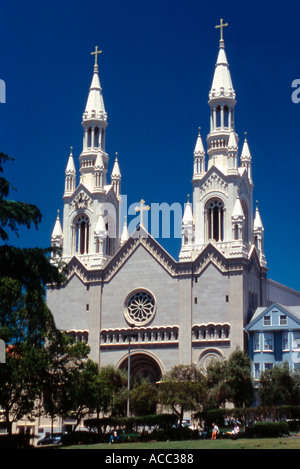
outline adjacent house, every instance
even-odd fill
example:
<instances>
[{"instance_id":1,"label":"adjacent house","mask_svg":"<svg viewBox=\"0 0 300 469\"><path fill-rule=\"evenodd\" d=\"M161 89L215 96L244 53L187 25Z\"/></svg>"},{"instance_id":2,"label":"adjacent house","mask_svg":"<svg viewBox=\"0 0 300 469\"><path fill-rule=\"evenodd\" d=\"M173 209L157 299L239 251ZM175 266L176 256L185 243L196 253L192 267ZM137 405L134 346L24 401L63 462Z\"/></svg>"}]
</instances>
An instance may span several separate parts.
<instances>
[{"instance_id":1,"label":"adjacent house","mask_svg":"<svg viewBox=\"0 0 300 469\"><path fill-rule=\"evenodd\" d=\"M300 369L300 306L284 306L277 303L274 303L267 307L258 307L251 320L245 329L248 334L249 344L248 348L249 352L249 356L252 362L252 373L255 380L259 380L261 372L271 368L276 364L289 363L290 369L293 373Z\"/></svg>"}]
</instances>

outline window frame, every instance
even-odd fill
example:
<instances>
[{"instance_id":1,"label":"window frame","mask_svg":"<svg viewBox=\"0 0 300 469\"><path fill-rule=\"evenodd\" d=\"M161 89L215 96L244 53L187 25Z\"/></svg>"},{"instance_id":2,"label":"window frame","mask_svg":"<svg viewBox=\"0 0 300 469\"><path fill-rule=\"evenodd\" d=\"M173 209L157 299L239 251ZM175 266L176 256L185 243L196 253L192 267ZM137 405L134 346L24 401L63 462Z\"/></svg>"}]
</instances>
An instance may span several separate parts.
<instances>
[{"instance_id":1,"label":"window frame","mask_svg":"<svg viewBox=\"0 0 300 469\"><path fill-rule=\"evenodd\" d=\"M90 250L90 219L88 215L84 212L77 215L74 221L75 235L75 253L78 255L88 255Z\"/></svg>"},{"instance_id":2,"label":"window frame","mask_svg":"<svg viewBox=\"0 0 300 469\"><path fill-rule=\"evenodd\" d=\"M207 241L223 242L225 237L225 206L224 202L221 198L217 197L213 197L207 201L205 208L206 215L207 235Z\"/></svg>"},{"instance_id":3,"label":"window frame","mask_svg":"<svg viewBox=\"0 0 300 469\"><path fill-rule=\"evenodd\" d=\"M274 352L274 334L271 332L265 332L263 338L263 351L266 352ZM267 340L271 341L271 346L265 346L268 344Z\"/></svg>"},{"instance_id":4,"label":"window frame","mask_svg":"<svg viewBox=\"0 0 300 469\"><path fill-rule=\"evenodd\" d=\"M293 331L292 334L292 350L295 351L300 351L300 332L298 331ZM294 347L295 340L299 341L298 347ZM298 336L298 337L295 336L299 335Z\"/></svg>"},{"instance_id":5,"label":"window frame","mask_svg":"<svg viewBox=\"0 0 300 469\"><path fill-rule=\"evenodd\" d=\"M261 375L261 364L259 363L255 363L253 364L254 368L254 378L255 380L259 380Z\"/></svg>"},{"instance_id":6,"label":"window frame","mask_svg":"<svg viewBox=\"0 0 300 469\"><path fill-rule=\"evenodd\" d=\"M282 335L282 351L288 351L290 350L289 341L289 333L287 332L283 332ZM284 342L286 341L286 347L284 343Z\"/></svg>"},{"instance_id":7,"label":"window frame","mask_svg":"<svg viewBox=\"0 0 300 469\"><path fill-rule=\"evenodd\" d=\"M261 346L260 335L259 333L254 333L253 336L253 351L255 352L259 352L261 350ZM257 348L256 346L257 343Z\"/></svg>"},{"instance_id":8,"label":"window frame","mask_svg":"<svg viewBox=\"0 0 300 469\"><path fill-rule=\"evenodd\" d=\"M279 314L279 325L287 325L288 321L287 323L287 315L281 314Z\"/></svg>"},{"instance_id":9,"label":"window frame","mask_svg":"<svg viewBox=\"0 0 300 469\"><path fill-rule=\"evenodd\" d=\"M272 318L271 314L267 314L269 315L265 315L263 319L263 322L264 326L271 326L272 324Z\"/></svg>"}]
</instances>

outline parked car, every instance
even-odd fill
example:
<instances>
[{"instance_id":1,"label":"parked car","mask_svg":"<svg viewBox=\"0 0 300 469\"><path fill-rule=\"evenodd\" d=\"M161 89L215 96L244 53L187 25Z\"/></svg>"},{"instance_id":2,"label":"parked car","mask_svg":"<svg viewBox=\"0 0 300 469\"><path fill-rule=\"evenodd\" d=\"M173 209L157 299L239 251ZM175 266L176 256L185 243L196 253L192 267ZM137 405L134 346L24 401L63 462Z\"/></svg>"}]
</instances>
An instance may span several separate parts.
<instances>
[{"instance_id":1,"label":"parked car","mask_svg":"<svg viewBox=\"0 0 300 469\"><path fill-rule=\"evenodd\" d=\"M63 433L54 433L49 435L48 435L38 441L37 445L40 446L47 445L51 445L60 444Z\"/></svg>"}]
</instances>

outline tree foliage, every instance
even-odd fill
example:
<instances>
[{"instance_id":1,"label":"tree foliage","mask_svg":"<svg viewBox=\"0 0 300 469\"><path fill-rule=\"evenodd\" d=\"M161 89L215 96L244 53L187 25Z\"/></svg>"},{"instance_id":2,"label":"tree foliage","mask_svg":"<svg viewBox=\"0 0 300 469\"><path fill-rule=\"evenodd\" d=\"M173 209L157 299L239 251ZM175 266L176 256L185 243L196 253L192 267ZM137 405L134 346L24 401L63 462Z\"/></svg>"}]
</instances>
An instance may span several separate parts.
<instances>
[{"instance_id":1,"label":"tree foliage","mask_svg":"<svg viewBox=\"0 0 300 469\"><path fill-rule=\"evenodd\" d=\"M0 277L9 277L19 281L23 287L30 291L33 290L42 294L46 284L58 284L64 282L64 272L51 263L49 259L51 252L56 251L54 248L18 248L13 246L8 243L10 234L14 234L19 237L19 229L21 226L29 228L34 227L37 229L41 221L42 217L40 210L35 205L8 199L10 191L15 189L7 179L2 176L0 178L0 240L3 244L0 247ZM3 164L14 159L0 152L0 173L3 173Z\"/></svg>"},{"instance_id":2,"label":"tree foliage","mask_svg":"<svg viewBox=\"0 0 300 469\"><path fill-rule=\"evenodd\" d=\"M73 431L75 431L82 419L91 413L101 404L101 388L99 368L97 364L91 360L88 359L81 362L78 366L68 370L68 379L64 386L64 414L72 416L76 422Z\"/></svg>"},{"instance_id":3,"label":"tree foliage","mask_svg":"<svg viewBox=\"0 0 300 469\"><path fill-rule=\"evenodd\" d=\"M300 378L299 374L295 374L290 371L288 363L286 362L281 365L275 365L271 368L262 372L259 382L259 394L263 406L281 405L283 404L288 405L299 404L299 392Z\"/></svg>"},{"instance_id":4,"label":"tree foliage","mask_svg":"<svg viewBox=\"0 0 300 469\"><path fill-rule=\"evenodd\" d=\"M226 371L227 375L226 382L229 390L228 395L228 401L232 402L235 407L249 406L253 402L254 394L254 390L251 372L251 362L249 356L243 351L238 348L229 357L226 364Z\"/></svg>"},{"instance_id":5,"label":"tree foliage","mask_svg":"<svg viewBox=\"0 0 300 469\"><path fill-rule=\"evenodd\" d=\"M179 365L172 368L170 372L164 375L159 385L159 398L160 402L178 416L180 426L181 427L185 411L195 411L200 410L206 399L206 391L205 378L203 374L196 365Z\"/></svg>"},{"instance_id":6,"label":"tree foliage","mask_svg":"<svg viewBox=\"0 0 300 469\"><path fill-rule=\"evenodd\" d=\"M158 391L157 386L146 379L145 379L140 382L135 384L130 394L130 407L135 416L139 416L155 414L158 401Z\"/></svg>"},{"instance_id":7,"label":"tree foliage","mask_svg":"<svg viewBox=\"0 0 300 469\"><path fill-rule=\"evenodd\" d=\"M51 417L52 423L57 416L62 417L69 410L69 406L66 410L66 388L73 370L79 368L83 360L87 359L89 351L89 347L85 343L77 342L65 332L56 330L52 330L48 336L45 345L45 354L46 360L42 378L41 401L42 409L42 413Z\"/></svg>"},{"instance_id":8,"label":"tree foliage","mask_svg":"<svg viewBox=\"0 0 300 469\"><path fill-rule=\"evenodd\" d=\"M49 257L52 248L43 249L39 248L17 248L7 243L11 234L19 235L19 228L23 226L29 228L33 227L37 228L41 220L41 214L38 208L34 205L8 199L11 190L15 188L1 175L0 180L0 246L0 337L7 345L7 355L5 365L0 365L0 405L3 411L8 430L11 431L11 424L25 415L29 415L35 412L37 399L41 390L43 373L47 362L46 357L45 344L46 338L55 327L52 315L45 302L45 286L49 283L61 284L64 280L64 272L52 264ZM3 165L13 159L0 152L0 173L3 173Z\"/></svg>"},{"instance_id":9,"label":"tree foliage","mask_svg":"<svg viewBox=\"0 0 300 469\"><path fill-rule=\"evenodd\" d=\"M126 372L115 367L110 365L100 368L100 375L102 394L102 406L100 410L106 415L108 414L112 416L126 416L127 399L128 395L127 388L127 374Z\"/></svg>"},{"instance_id":10,"label":"tree foliage","mask_svg":"<svg viewBox=\"0 0 300 469\"><path fill-rule=\"evenodd\" d=\"M250 405L253 401L254 395L254 389L251 374L251 367L250 360L246 353L237 348L227 360L222 361L216 360L210 363L206 370L209 393L208 400L208 406L211 408L216 408L220 406L224 406L227 402L233 403L235 407L241 407Z\"/></svg>"},{"instance_id":11,"label":"tree foliage","mask_svg":"<svg viewBox=\"0 0 300 469\"><path fill-rule=\"evenodd\" d=\"M41 222L42 216L40 210L34 205L17 201L7 200L7 198L11 189L16 189L4 177L0 177L0 239L6 242L9 238L8 232L5 228L7 227L18 236L19 230L19 226L25 226L29 228L33 225L37 228L39 223ZM3 153L0 153L0 173L3 173L3 164L8 161L12 161L14 159Z\"/></svg>"}]
</instances>

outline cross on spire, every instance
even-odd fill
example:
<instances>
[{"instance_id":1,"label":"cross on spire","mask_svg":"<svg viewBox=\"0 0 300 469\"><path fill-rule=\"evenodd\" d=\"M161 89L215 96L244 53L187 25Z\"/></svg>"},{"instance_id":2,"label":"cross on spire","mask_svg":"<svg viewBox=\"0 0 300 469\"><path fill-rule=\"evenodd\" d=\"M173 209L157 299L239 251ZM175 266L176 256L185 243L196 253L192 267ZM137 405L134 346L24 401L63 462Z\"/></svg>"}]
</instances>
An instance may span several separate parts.
<instances>
[{"instance_id":1,"label":"cross on spire","mask_svg":"<svg viewBox=\"0 0 300 469\"><path fill-rule=\"evenodd\" d=\"M223 23L223 19L220 19L220 24L215 26L216 29L220 29L220 41L223 41L223 29L224 27L228 27L228 23Z\"/></svg>"},{"instance_id":2,"label":"cross on spire","mask_svg":"<svg viewBox=\"0 0 300 469\"><path fill-rule=\"evenodd\" d=\"M100 50L99 52L98 47L98 46L95 47L95 51L90 53L92 54L90 55L95 55L95 66L99 65L97 63L97 58L98 54L101 54L102 52L102 50Z\"/></svg>"},{"instance_id":3,"label":"cross on spire","mask_svg":"<svg viewBox=\"0 0 300 469\"><path fill-rule=\"evenodd\" d=\"M142 199L141 198L140 205L140 206L135 207L135 211L138 212L140 212L140 226L144 227L143 218L144 211L148 211L150 208L150 206L145 206L145 201Z\"/></svg>"}]
</instances>

